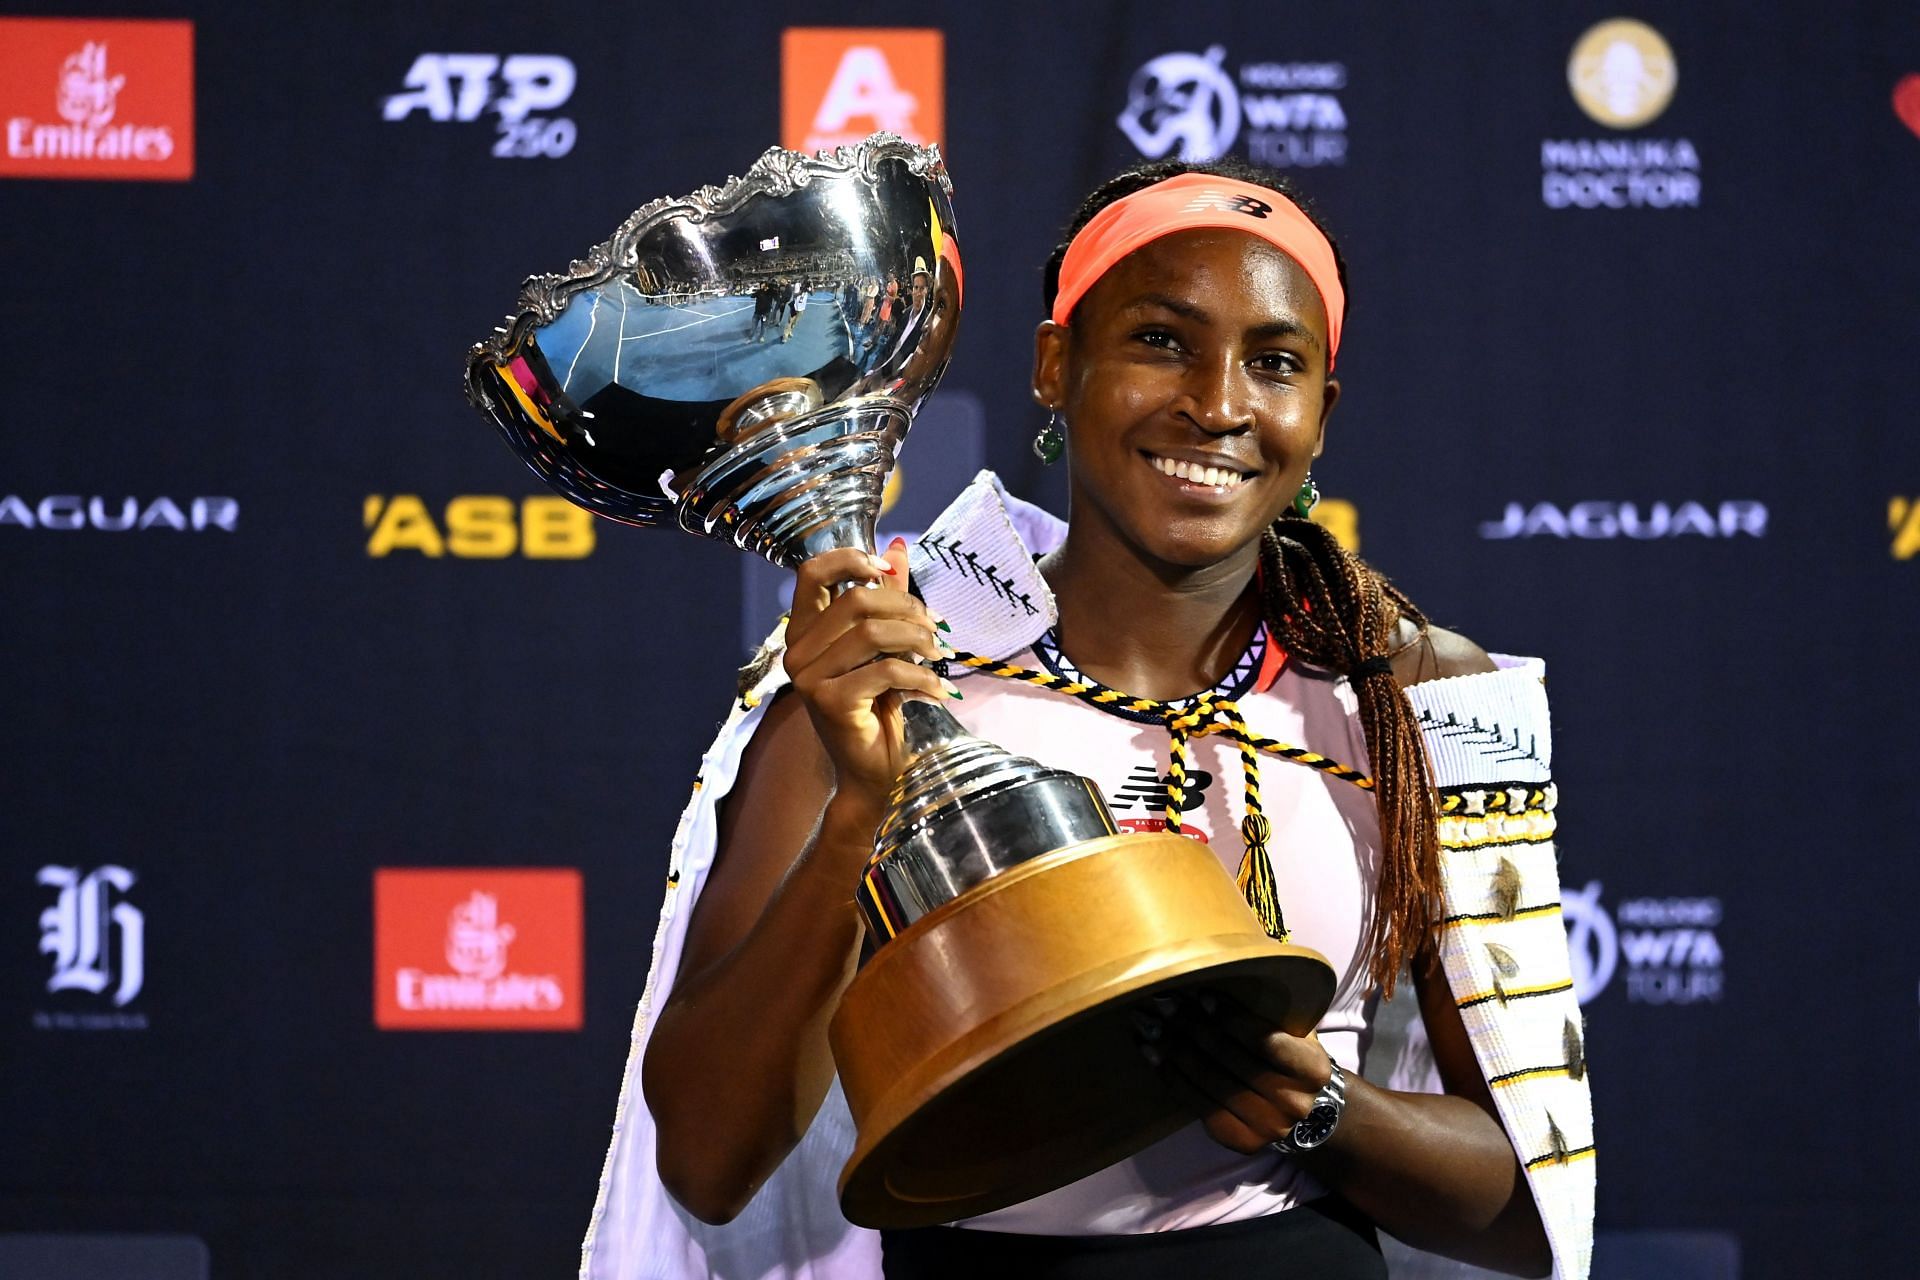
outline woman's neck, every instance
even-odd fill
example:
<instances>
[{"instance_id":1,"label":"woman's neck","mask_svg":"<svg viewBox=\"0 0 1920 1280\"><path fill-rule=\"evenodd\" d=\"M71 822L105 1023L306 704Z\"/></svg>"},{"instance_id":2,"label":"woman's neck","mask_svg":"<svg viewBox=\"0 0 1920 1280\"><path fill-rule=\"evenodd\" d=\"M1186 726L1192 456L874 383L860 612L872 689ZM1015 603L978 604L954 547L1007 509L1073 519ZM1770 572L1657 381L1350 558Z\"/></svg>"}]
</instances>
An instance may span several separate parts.
<instances>
[{"instance_id":1,"label":"woman's neck","mask_svg":"<svg viewBox=\"0 0 1920 1280\"><path fill-rule=\"evenodd\" d=\"M1222 562L1198 568L1154 564L1141 557L1136 549L1102 545L1102 538L1079 535L1071 527L1064 543L1040 562L1041 571L1054 593L1059 609L1058 632L1062 647L1081 672L1107 686L1141 697L1170 701L1214 686L1244 653L1260 622L1260 605L1253 586L1259 549L1253 543Z\"/></svg>"}]
</instances>

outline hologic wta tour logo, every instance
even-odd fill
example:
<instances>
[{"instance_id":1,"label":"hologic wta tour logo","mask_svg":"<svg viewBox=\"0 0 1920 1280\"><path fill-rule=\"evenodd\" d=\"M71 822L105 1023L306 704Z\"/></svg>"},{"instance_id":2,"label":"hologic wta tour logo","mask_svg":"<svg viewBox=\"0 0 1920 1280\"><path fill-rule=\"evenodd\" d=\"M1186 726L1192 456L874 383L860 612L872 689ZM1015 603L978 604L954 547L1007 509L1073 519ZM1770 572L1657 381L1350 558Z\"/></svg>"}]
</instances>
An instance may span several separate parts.
<instances>
[{"instance_id":1,"label":"hologic wta tour logo","mask_svg":"<svg viewBox=\"0 0 1920 1280\"><path fill-rule=\"evenodd\" d=\"M573 1030L583 1025L581 876L572 868L512 869L381 869L375 873L375 1022L382 1029Z\"/></svg>"},{"instance_id":2,"label":"hologic wta tour logo","mask_svg":"<svg viewBox=\"0 0 1920 1280\"><path fill-rule=\"evenodd\" d=\"M1698 207L1701 194L1700 160L1692 143L1686 138L1606 137L1545 139L1541 145L1543 202L1550 208L1653 208ZM1636 130L1658 119L1671 103L1678 81L1677 61L1663 36L1651 26L1633 19L1617 18L1594 25L1575 43L1566 69L1573 100L1592 121L1615 130Z\"/></svg>"},{"instance_id":3,"label":"hologic wta tour logo","mask_svg":"<svg viewBox=\"0 0 1920 1280\"><path fill-rule=\"evenodd\" d=\"M1346 119L1339 94L1347 85L1347 68L1339 62L1256 62L1239 65L1236 76L1227 73L1225 48L1215 45L1204 53L1170 52L1151 59L1135 72L1127 88L1127 105L1115 123L1143 157L1205 161L1219 158L1240 144L1249 160L1276 168L1342 165L1347 161Z\"/></svg>"},{"instance_id":4,"label":"hologic wta tour logo","mask_svg":"<svg viewBox=\"0 0 1920 1280\"><path fill-rule=\"evenodd\" d=\"M1626 995L1631 1003L1686 1004L1719 1002L1724 994L1724 955L1717 934L1725 915L1718 897L1648 897L1623 900L1610 912L1602 901L1602 885L1596 881L1577 889L1563 885L1562 906L1577 998L1583 1006L1603 995L1624 963Z\"/></svg>"},{"instance_id":5,"label":"hologic wta tour logo","mask_svg":"<svg viewBox=\"0 0 1920 1280\"><path fill-rule=\"evenodd\" d=\"M389 122L406 120L418 110L435 122L472 123L490 112L499 117L492 155L502 158L557 158L567 155L575 145L578 131L571 117L543 115L568 103L576 86L576 65L567 57L551 54L512 54L421 53L415 60L404 78L405 92L388 96L383 102L382 117Z\"/></svg>"},{"instance_id":6,"label":"hologic wta tour logo","mask_svg":"<svg viewBox=\"0 0 1920 1280\"><path fill-rule=\"evenodd\" d=\"M0 149L0 175L19 177L185 179L193 174L193 25L183 21L0 18L0 119L4 119L4 147Z\"/></svg>"}]
</instances>

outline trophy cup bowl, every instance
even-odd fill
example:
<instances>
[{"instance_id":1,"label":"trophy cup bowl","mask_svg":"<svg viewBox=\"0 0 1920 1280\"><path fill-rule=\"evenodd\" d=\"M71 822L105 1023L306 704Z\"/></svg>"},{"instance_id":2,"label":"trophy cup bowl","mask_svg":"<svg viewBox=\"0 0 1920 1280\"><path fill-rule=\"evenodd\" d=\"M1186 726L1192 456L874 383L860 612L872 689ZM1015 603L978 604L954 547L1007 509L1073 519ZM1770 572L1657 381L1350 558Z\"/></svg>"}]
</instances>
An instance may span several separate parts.
<instances>
[{"instance_id":1,"label":"trophy cup bowl","mask_svg":"<svg viewBox=\"0 0 1920 1280\"><path fill-rule=\"evenodd\" d=\"M977 1215L1054 1189L1141 1149L1192 1118L1132 1047L1130 1007L1153 994L1202 985L1230 994L1287 1031L1310 1031L1332 999L1334 971L1319 954L1270 939L1209 849L1176 834L1121 835L1095 785L972 737L943 707L915 699L902 704L908 761L855 894L876 950L847 988L828 1031L858 1138L840 1182L842 1211L862 1226L915 1226ZM871 550L883 490L915 411L945 370L962 305L949 180L937 150L878 133L856 146L810 157L772 147L741 178L644 205L564 273L529 278L514 316L468 353L466 391L511 447L552 488L587 510L636 526L669 525L728 542L785 567L841 546Z\"/></svg>"}]
</instances>

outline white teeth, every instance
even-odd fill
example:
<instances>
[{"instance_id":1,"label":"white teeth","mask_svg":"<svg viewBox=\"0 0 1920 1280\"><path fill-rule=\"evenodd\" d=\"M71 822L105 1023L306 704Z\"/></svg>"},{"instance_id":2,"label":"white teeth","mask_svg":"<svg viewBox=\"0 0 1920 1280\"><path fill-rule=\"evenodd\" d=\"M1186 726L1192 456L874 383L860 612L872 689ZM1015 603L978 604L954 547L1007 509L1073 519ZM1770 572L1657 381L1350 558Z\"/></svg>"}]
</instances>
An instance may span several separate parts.
<instances>
[{"instance_id":1,"label":"white teeth","mask_svg":"<svg viewBox=\"0 0 1920 1280\"><path fill-rule=\"evenodd\" d=\"M1151 453L1146 456L1158 472L1192 484L1203 484L1214 489L1231 489L1247 478L1225 466L1201 466L1196 462L1188 462L1181 459L1167 459Z\"/></svg>"},{"instance_id":2,"label":"white teeth","mask_svg":"<svg viewBox=\"0 0 1920 1280\"><path fill-rule=\"evenodd\" d=\"M1153 466L1163 473L1192 483L1224 490L1236 487L1246 478L1240 473L1231 469L1197 464L1186 461L1163 458L1156 455L1148 455Z\"/></svg>"}]
</instances>

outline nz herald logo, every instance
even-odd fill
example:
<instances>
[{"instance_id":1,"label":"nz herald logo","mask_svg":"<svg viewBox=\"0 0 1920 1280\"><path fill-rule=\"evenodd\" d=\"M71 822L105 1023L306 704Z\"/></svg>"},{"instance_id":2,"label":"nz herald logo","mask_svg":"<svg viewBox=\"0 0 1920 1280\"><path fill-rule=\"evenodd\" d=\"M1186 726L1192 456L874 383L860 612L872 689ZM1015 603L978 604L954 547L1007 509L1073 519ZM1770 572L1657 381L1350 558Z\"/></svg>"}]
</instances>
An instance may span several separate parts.
<instances>
[{"instance_id":1,"label":"nz herald logo","mask_svg":"<svg viewBox=\"0 0 1920 1280\"><path fill-rule=\"evenodd\" d=\"M51 996L77 992L81 1008L72 1006L73 997L63 997L60 1007L35 1011L34 1024L42 1029L145 1029L146 1015L129 1008L144 988L144 913L127 897L138 879L133 871L115 863L88 869L76 866L46 865L37 870L36 884L54 891L54 901L39 914L40 952L53 960L45 991Z\"/></svg>"},{"instance_id":2,"label":"nz herald logo","mask_svg":"<svg viewBox=\"0 0 1920 1280\"><path fill-rule=\"evenodd\" d=\"M1347 85L1347 68L1339 62L1257 62L1242 64L1229 74L1224 46L1213 46L1204 53L1174 52L1159 55L1141 66L1129 81L1126 106L1115 123L1140 154L1151 159L1215 160L1241 145L1250 161L1277 168L1345 165L1347 158L1346 118L1339 94Z\"/></svg>"},{"instance_id":3,"label":"nz herald logo","mask_svg":"<svg viewBox=\"0 0 1920 1280\"><path fill-rule=\"evenodd\" d=\"M571 59L557 54L511 54L421 53L403 78L404 91L384 98L382 118L390 122L404 121L419 111L437 123L473 123L490 114L498 118L492 155L502 158L560 158L570 153L577 139L577 128L571 117L546 115L566 105L576 88L577 71Z\"/></svg>"},{"instance_id":4,"label":"nz herald logo","mask_svg":"<svg viewBox=\"0 0 1920 1280\"><path fill-rule=\"evenodd\" d=\"M1701 196L1700 160L1694 145L1686 138L1608 136L1599 138L1564 137L1541 142L1542 200L1548 208L1661 208L1698 207ZM1591 121L1627 134L1652 123L1665 112L1677 88L1678 70L1672 50L1657 29L1636 20L1621 18L1601 22L1585 32L1573 46L1567 67L1568 86L1577 105Z\"/></svg>"},{"instance_id":5,"label":"nz herald logo","mask_svg":"<svg viewBox=\"0 0 1920 1280\"><path fill-rule=\"evenodd\" d=\"M1116 816L1116 823L1124 832L1157 832L1165 830L1165 814L1171 802L1170 789L1173 781L1171 774L1158 774L1156 766L1143 763L1131 770L1121 785L1110 792L1110 807L1117 815L1123 811L1131 811L1138 816ZM1183 815L1204 806L1207 788L1213 783L1213 775L1206 770L1189 769L1179 810ZM1209 842L1204 832L1183 823L1182 832L1204 844Z\"/></svg>"},{"instance_id":6,"label":"nz herald logo","mask_svg":"<svg viewBox=\"0 0 1920 1280\"><path fill-rule=\"evenodd\" d=\"M502 559L518 555L530 559L581 559L591 554L597 542L593 514L555 494L538 494L516 499L499 495L464 495L454 497L437 511L416 494L368 495L363 504L363 526L367 533L366 554L373 558L416 555L427 558Z\"/></svg>"},{"instance_id":7,"label":"nz herald logo","mask_svg":"<svg viewBox=\"0 0 1920 1280\"><path fill-rule=\"evenodd\" d=\"M4 118L4 149L0 151L0 176L78 178L187 179L193 174L193 24L180 21L0 18L0 118Z\"/></svg>"},{"instance_id":8,"label":"nz herald logo","mask_svg":"<svg viewBox=\"0 0 1920 1280\"><path fill-rule=\"evenodd\" d=\"M782 140L785 147L807 153L854 144L876 130L892 132L915 144L938 144L944 129L944 35L939 29L787 28L782 35Z\"/></svg>"},{"instance_id":9,"label":"nz herald logo","mask_svg":"<svg viewBox=\"0 0 1920 1280\"><path fill-rule=\"evenodd\" d=\"M380 869L375 876L375 1022L382 1029L570 1030L582 1026L582 982L581 877L575 869Z\"/></svg>"},{"instance_id":10,"label":"nz herald logo","mask_svg":"<svg viewBox=\"0 0 1920 1280\"><path fill-rule=\"evenodd\" d=\"M1660 1005L1720 1002L1724 991L1724 956L1716 931L1724 919L1721 901L1714 897L1635 898L1623 901L1610 912L1602 900L1602 885L1596 880L1579 889L1563 888L1562 901L1576 994L1582 1005L1601 997L1624 965L1624 986L1629 1002Z\"/></svg>"}]
</instances>

